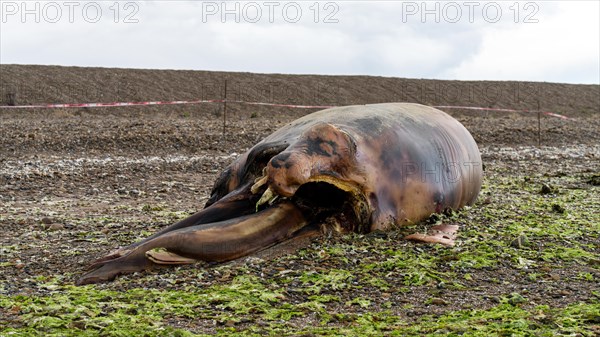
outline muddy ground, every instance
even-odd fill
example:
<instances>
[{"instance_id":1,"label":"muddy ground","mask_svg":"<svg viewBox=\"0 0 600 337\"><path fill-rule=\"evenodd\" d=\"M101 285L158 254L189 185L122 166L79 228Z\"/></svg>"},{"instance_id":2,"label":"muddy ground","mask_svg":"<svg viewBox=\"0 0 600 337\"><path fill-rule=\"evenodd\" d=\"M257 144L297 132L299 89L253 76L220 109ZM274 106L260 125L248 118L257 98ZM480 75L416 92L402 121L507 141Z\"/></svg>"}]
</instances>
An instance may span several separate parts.
<instances>
[{"instance_id":1,"label":"muddy ground","mask_svg":"<svg viewBox=\"0 0 600 337\"><path fill-rule=\"evenodd\" d=\"M531 313L530 323L522 329L591 335L599 332L600 226L598 222L600 157L600 120L594 116L568 120L542 117L541 147L538 143L537 120L527 115L457 115L473 134L481 148L487 177L479 201L470 209L437 220L462 225L457 247L448 248L405 242L401 238L412 231L426 230L428 223L395 232L325 238L313 242L308 248L278 257L265 254L218 266L194 265L125 276L112 283L90 286L89 292L116 291L124 295L138 288L168 292L237 289L247 281L264 293L275 294L274 300L255 310L241 310L239 306L251 305L223 299L195 305L187 315L174 311L160 316L161 328L147 328L171 333L177 329L196 333L321 334L343 331L377 335L424 323L424 316L437 322L453 312L475 310L487 312L505 304ZM87 325L88 314L45 327L46 317L65 318L71 309L31 309L23 298L51 298L75 291L70 287L85 269L88 263L117 247L134 242L202 208L217 174L239 154L294 117L288 114L264 113L253 119L250 112L229 117L224 135L221 115L157 114L148 118L134 113L108 116L86 111L61 110L42 114L13 113L0 115L0 294L4 295L0 314L5 333L98 331L108 336L107 326ZM560 310L580 305L592 306L571 325L553 318L546 310ZM421 330L414 334L468 332L449 323L434 331ZM289 309L294 308L296 314L271 316ZM117 306L103 311L106 316L121 309ZM128 313L133 317L146 315L139 310Z\"/></svg>"}]
</instances>

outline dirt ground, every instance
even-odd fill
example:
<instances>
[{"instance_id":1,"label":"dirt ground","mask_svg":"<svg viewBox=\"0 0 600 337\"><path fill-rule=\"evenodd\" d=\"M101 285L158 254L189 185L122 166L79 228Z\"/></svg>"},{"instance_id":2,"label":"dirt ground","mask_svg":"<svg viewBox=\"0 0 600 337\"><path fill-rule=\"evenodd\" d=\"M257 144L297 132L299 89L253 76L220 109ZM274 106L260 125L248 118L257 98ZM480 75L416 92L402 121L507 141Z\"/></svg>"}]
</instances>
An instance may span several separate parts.
<instances>
[{"instance_id":1,"label":"dirt ground","mask_svg":"<svg viewBox=\"0 0 600 337\"><path fill-rule=\"evenodd\" d=\"M3 295L48 296L53 290L40 286L43 280L53 279L61 286L73 284L89 262L117 247L129 244L202 208L217 174L229 163L263 137L292 119L289 113L265 112L255 118L249 118L251 111L230 115L223 135L222 116L173 113L161 113L145 117L135 112L109 116L89 111L60 110L46 113L14 113L0 115L0 208L1 280L0 291ZM507 210L508 216L487 218L497 230L511 218L510 196L502 195L503 184L520 183L505 191L519 194L521 189L536 195L543 182L550 182L562 190L579 189L591 194L599 192L598 182L591 181L600 171L600 118L584 117L568 120L542 117L541 146L538 147L537 119L515 114L494 115L462 113L456 116L473 134L482 151L486 173L486 186L478 202L470 211L477 220L475 226L462 233L459 242L500 238L511 241L513 231L505 235L490 232L483 220L493 208ZM518 293L527 298L528 304L559 308L578 303L597 303L600 247L598 223L587 223L590 232L557 240L554 236L529 238L541 251L546 241L581 247L595 257L552 263L541 259L526 273L512 264L499 261L493 266L456 271L466 288L448 290L438 281L432 292L431 282L406 289L406 278L383 275L388 288L361 286L361 296L370 300L371 307L353 305L350 310L341 303L354 300L356 289L351 286L328 289L328 294L341 297L341 302L326 303L326 310L356 313L381 310L392 305L394 314L409 322L425 315L440 315L457 310L491 308L509 294ZM287 269L291 274L330 270L351 270L358 261L383 261L382 251L397 249L435 253L440 249L401 241L402 231L363 237L352 236L319 240L302 253L276 258L249 258L216 267L194 265L126 276L98 288L122 291L130 289L185 289L191 285L203 288L229 282L236 276L243 275L277 279ZM197 332L215 332L221 327L233 327L239 331L262 322L259 313L246 313L246 320L235 321L178 317L165 320L169 326ZM28 325L15 307L1 309L5 326L16 328ZM303 285L293 281L287 287L286 302L301 303L311 295L292 290ZM289 319L289 323L299 329L318 323L320 318L306 315ZM576 210L568 201L561 205L574 214L599 211L596 199ZM600 332L598 317L591 317L586 330ZM330 324L336 328L350 323L334 319ZM537 282L532 281L531 274L541 275ZM331 247L345 247L342 254ZM203 279L196 277L203 270Z\"/></svg>"}]
</instances>

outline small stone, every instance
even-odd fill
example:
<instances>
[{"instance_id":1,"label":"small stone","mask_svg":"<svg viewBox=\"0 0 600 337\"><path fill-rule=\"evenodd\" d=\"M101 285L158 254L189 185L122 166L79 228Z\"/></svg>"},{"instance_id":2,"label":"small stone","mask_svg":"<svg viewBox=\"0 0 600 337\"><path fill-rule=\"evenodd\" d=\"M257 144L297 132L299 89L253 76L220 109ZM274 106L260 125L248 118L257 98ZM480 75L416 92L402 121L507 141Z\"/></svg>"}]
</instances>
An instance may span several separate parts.
<instances>
[{"instance_id":1,"label":"small stone","mask_svg":"<svg viewBox=\"0 0 600 337\"><path fill-rule=\"evenodd\" d=\"M572 295L572 292L562 289L564 290L560 290L559 293L560 295L564 296L568 296Z\"/></svg>"},{"instance_id":2,"label":"small stone","mask_svg":"<svg viewBox=\"0 0 600 337\"><path fill-rule=\"evenodd\" d=\"M55 223L48 226L47 229L51 231L55 231L64 229L64 227L63 225L58 223Z\"/></svg>"},{"instance_id":3,"label":"small stone","mask_svg":"<svg viewBox=\"0 0 600 337\"><path fill-rule=\"evenodd\" d=\"M564 214L566 210L565 209L565 208L558 204L553 204L552 207L552 211L560 214Z\"/></svg>"},{"instance_id":4,"label":"small stone","mask_svg":"<svg viewBox=\"0 0 600 337\"><path fill-rule=\"evenodd\" d=\"M447 303L446 301L440 298L432 298L430 302L432 303L430 304L437 305L446 305Z\"/></svg>"},{"instance_id":5,"label":"small stone","mask_svg":"<svg viewBox=\"0 0 600 337\"><path fill-rule=\"evenodd\" d=\"M526 247L529 243L528 237L523 234L511 241L510 245L515 248L520 249L522 249Z\"/></svg>"},{"instance_id":6,"label":"small stone","mask_svg":"<svg viewBox=\"0 0 600 337\"><path fill-rule=\"evenodd\" d=\"M508 299L508 301L507 302L512 305L516 305L518 304L527 302L527 299L520 294L516 293L512 293Z\"/></svg>"},{"instance_id":7,"label":"small stone","mask_svg":"<svg viewBox=\"0 0 600 337\"><path fill-rule=\"evenodd\" d=\"M540 191L540 194L549 194L554 193L557 191L551 185L547 184L542 184L542 187Z\"/></svg>"}]
</instances>

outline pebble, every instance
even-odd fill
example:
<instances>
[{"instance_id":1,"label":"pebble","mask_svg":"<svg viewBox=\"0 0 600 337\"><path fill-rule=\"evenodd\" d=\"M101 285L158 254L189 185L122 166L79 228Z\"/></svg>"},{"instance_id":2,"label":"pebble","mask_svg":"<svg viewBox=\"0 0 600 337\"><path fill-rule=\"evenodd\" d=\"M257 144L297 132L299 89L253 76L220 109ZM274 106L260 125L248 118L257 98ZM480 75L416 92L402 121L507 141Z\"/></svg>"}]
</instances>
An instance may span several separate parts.
<instances>
[{"instance_id":1,"label":"pebble","mask_svg":"<svg viewBox=\"0 0 600 337\"><path fill-rule=\"evenodd\" d=\"M510 245L515 248L520 249L525 248L529 243L527 236L523 235L521 235L515 239L511 241Z\"/></svg>"},{"instance_id":2,"label":"pebble","mask_svg":"<svg viewBox=\"0 0 600 337\"><path fill-rule=\"evenodd\" d=\"M440 298L432 298L430 302L432 303L430 304L437 305L446 305L447 303L446 301Z\"/></svg>"},{"instance_id":3,"label":"pebble","mask_svg":"<svg viewBox=\"0 0 600 337\"><path fill-rule=\"evenodd\" d=\"M552 207L552 211L560 214L564 214L566 210L565 209L564 207L558 204L553 204Z\"/></svg>"},{"instance_id":4,"label":"pebble","mask_svg":"<svg viewBox=\"0 0 600 337\"><path fill-rule=\"evenodd\" d=\"M55 231L64 229L64 227L63 225L58 223L53 223L55 224L51 224L46 228L50 231Z\"/></svg>"},{"instance_id":5,"label":"pebble","mask_svg":"<svg viewBox=\"0 0 600 337\"><path fill-rule=\"evenodd\" d=\"M555 188L548 184L542 184L541 191L540 189L540 194L550 194L555 192Z\"/></svg>"},{"instance_id":6,"label":"pebble","mask_svg":"<svg viewBox=\"0 0 600 337\"><path fill-rule=\"evenodd\" d=\"M557 293L560 294L562 296L568 296L572 295L572 292L562 289L564 290L561 290Z\"/></svg>"},{"instance_id":7,"label":"pebble","mask_svg":"<svg viewBox=\"0 0 600 337\"><path fill-rule=\"evenodd\" d=\"M527 302L527 299L520 294L516 293L512 293L508 299L508 303L512 305L516 305L518 304Z\"/></svg>"}]
</instances>

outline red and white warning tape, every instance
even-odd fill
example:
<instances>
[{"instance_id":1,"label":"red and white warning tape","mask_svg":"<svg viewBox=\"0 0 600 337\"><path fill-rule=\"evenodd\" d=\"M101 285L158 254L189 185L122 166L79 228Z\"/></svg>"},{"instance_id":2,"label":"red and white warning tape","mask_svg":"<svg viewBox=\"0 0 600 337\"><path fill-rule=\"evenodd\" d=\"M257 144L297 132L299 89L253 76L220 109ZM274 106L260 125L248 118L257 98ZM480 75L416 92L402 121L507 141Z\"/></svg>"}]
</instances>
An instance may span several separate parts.
<instances>
[{"instance_id":1,"label":"red and white warning tape","mask_svg":"<svg viewBox=\"0 0 600 337\"><path fill-rule=\"evenodd\" d=\"M11 109L52 108L83 108L106 107L141 106L156 105L176 105L189 104L212 103L238 103L243 104L293 108L308 109L322 109L336 107L332 105L298 105L258 102L251 102L236 100L220 100L201 100L179 101L155 101L133 102L90 103L77 103L55 104L28 105L6 106L0 106L0 108ZM538 111L530 110L523 110L499 108L472 107L470 106L449 106L441 105L432 107L443 109L458 109L475 110L488 111L511 112L524 112L533 113ZM566 116L552 112L543 111L540 112L546 115L563 119L573 119Z\"/></svg>"},{"instance_id":2,"label":"red and white warning tape","mask_svg":"<svg viewBox=\"0 0 600 337\"><path fill-rule=\"evenodd\" d=\"M134 106L157 105L169 105L188 104L211 103L223 103L223 100L193 100L191 101L156 101L134 102L121 102L99 103L77 103L55 104L28 105L6 106L0 106L0 108L16 109L39 108L70 108L83 107L87 108L100 107L113 107Z\"/></svg>"},{"instance_id":3,"label":"red and white warning tape","mask_svg":"<svg viewBox=\"0 0 600 337\"><path fill-rule=\"evenodd\" d=\"M272 103L256 102L251 102L236 100L224 100L221 99L217 100L202 100L180 101L155 101L133 102L121 102L99 103L77 103L55 104L28 105L6 106L0 106L0 108L15 109L40 108L83 108L106 107L142 106L151 105L174 105L189 104L212 103L238 103L252 105L259 105L281 107L310 109L315 108L323 108L321 109L336 107L328 105L296 105Z\"/></svg>"}]
</instances>

